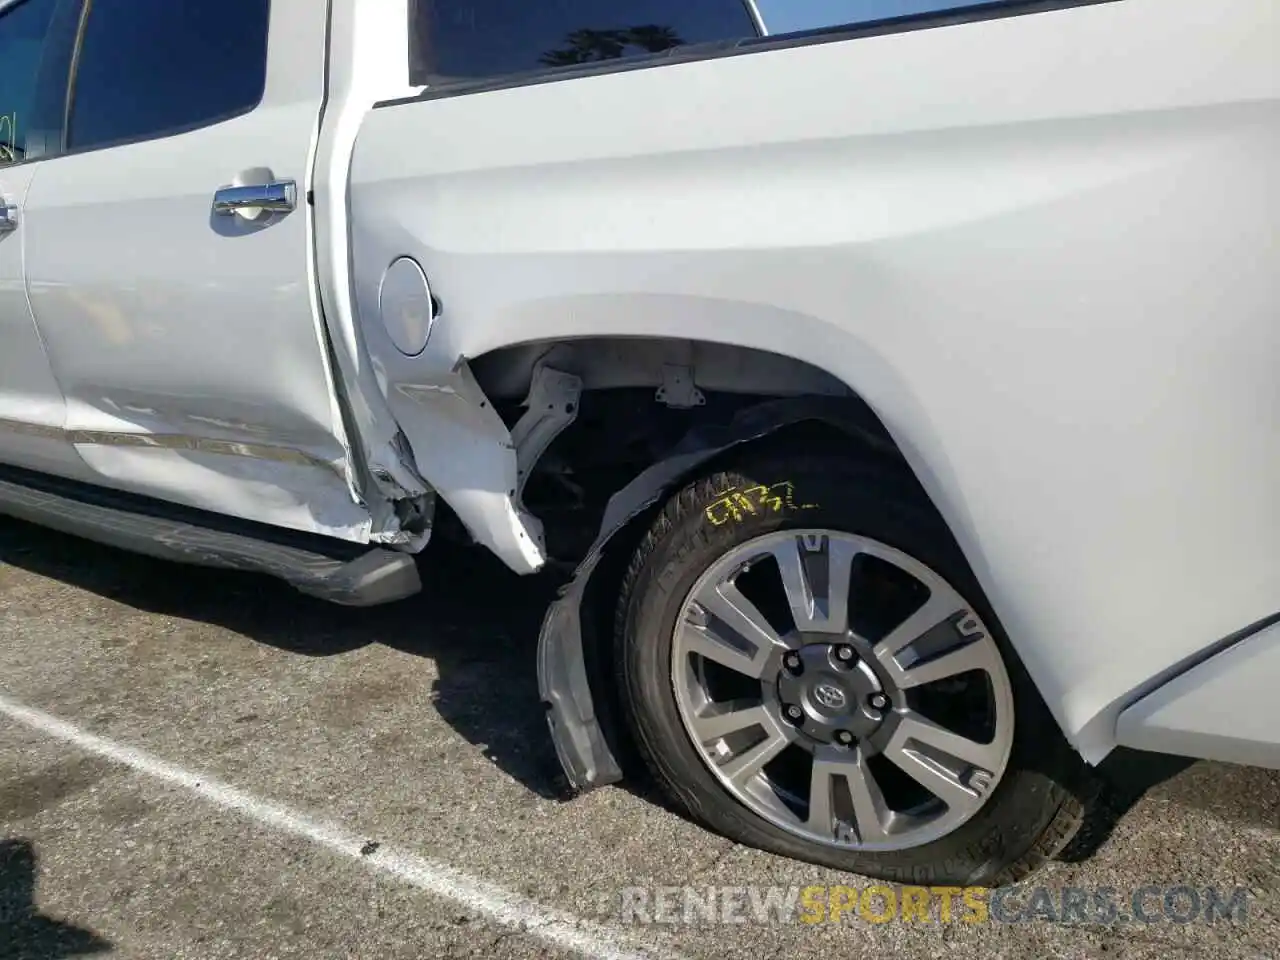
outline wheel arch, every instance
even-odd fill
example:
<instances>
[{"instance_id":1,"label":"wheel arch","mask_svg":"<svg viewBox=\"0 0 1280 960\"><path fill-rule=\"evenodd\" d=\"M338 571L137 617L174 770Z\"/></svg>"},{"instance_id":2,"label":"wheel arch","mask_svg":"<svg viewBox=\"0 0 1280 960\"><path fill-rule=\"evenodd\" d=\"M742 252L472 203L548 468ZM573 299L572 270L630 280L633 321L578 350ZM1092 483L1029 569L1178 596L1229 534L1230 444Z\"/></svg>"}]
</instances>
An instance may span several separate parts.
<instances>
[{"instance_id":1,"label":"wheel arch","mask_svg":"<svg viewBox=\"0 0 1280 960\"><path fill-rule=\"evenodd\" d=\"M441 332L450 334L427 351L447 350L429 363L450 370L465 362L485 396L496 402L526 398L534 371L540 366L555 366L579 377L583 391L619 387L661 387L664 368L685 366L693 373L693 385L707 392L725 392L758 401L811 397L845 399L863 426L896 449L958 538L982 580L983 564L968 507L953 469L948 448L906 371L899 371L889 355L849 329L837 327L812 316L768 305L650 296L595 303L589 296L555 304L561 308L548 316L545 304L525 318L484 324L467 335L445 323ZM698 337L688 336L692 312L696 310Z\"/></svg>"},{"instance_id":2,"label":"wheel arch","mask_svg":"<svg viewBox=\"0 0 1280 960\"><path fill-rule=\"evenodd\" d=\"M840 396L861 398L854 387L835 373L804 359L759 347L707 339L660 335L596 335L526 340L490 350L469 360L475 379L490 398L497 400L526 396L535 370L539 365L549 365L580 377L583 391L635 387L662 387L665 368L682 367L694 372L697 387L705 391L764 396Z\"/></svg>"},{"instance_id":3,"label":"wheel arch","mask_svg":"<svg viewBox=\"0 0 1280 960\"><path fill-rule=\"evenodd\" d=\"M806 359L743 343L662 335L603 335L521 340L466 359L477 386L496 408L504 409L522 479L533 473L557 436L572 434L580 425L577 412L589 407L591 396L627 391L640 402L607 411L618 432L625 432L669 409L679 414L676 434L665 439L669 447L682 435L688 444L697 444L702 431L726 426L732 413L781 401L814 401L811 407L781 405L781 421L760 435L797 428L800 423L787 421L796 408L810 411L800 419L833 430L837 444L908 461L885 419L857 387L836 370L821 367ZM556 424L535 424L540 407L558 403L572 411ZM663 448L634 463L628 480L679 450ZM514 497L522 507L523 481Z\"/></svg>"}]
</instances>

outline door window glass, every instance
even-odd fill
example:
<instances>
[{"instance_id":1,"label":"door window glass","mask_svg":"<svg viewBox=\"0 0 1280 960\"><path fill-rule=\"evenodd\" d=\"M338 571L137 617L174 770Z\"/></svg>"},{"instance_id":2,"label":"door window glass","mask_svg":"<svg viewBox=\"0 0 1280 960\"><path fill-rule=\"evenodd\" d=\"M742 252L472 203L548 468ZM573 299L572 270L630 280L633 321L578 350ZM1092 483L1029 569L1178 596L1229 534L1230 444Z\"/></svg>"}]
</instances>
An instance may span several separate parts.
<instances>
[{"instance_id":1,"label":"door window glass","mask_svg":"<svg viewBox=\"0 0 1280 960\"><path fill-rule=\"evenodd\" d=\"M756 28L745 0L461 0L413 0L414 82L423 84L466 79L481 79L658 53L683 45L756 37Z\"/></svg>"},{"instance_id":2,"label":"door window glass","mask_svg":"<svg viewBox=\"0 0 1280 960\"><path fill-rule=\"evenodd\" d=\"M90 8L75 76L74 104L68 136L68 148L77 150L168 135L207 125L249 111L261 101L266 79L269 0L122 0L99 2Z\"/></svg>"},{"instance_id":3,"label":"door window glass","mask_svg":"<svg viewBox=\"0 0 1280 960\"><path fill-rule=\"evenodd\" d=\"M27 159L28 137L43 52L58 0L25 0L0 14L0 166Z\"/></svg>"}]
</instances>

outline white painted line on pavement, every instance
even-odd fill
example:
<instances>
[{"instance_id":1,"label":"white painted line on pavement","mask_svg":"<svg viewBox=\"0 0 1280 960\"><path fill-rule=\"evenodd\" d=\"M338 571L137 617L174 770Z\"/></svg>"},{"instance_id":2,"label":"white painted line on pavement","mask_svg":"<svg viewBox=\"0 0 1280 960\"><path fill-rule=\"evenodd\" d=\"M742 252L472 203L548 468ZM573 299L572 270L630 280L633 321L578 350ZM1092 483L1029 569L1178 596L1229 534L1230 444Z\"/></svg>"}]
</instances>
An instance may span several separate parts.
<instances>
[{"instance_id":1,"label":"white painted line on pavement","mask_svg":"<svg viewBox=\"0 0 1280 960\"><path fill-rule=\"evenodd\" d=\"M449 900L497 924L514 929L556 947L603 960L678 960L674 954L634 942L623 930L587 921L568 912L544 906L522 895L433 860L383 844L370 854L361 854L368 838L354 835L343 828L263 800L213 778L177 766L133 747L107 740L60 719L0 694L0 713L29 728L162 781L182 787L205 800L271 828L318 844L373 870L385 873L442 899Z\"/></svg>"}]
</instances>

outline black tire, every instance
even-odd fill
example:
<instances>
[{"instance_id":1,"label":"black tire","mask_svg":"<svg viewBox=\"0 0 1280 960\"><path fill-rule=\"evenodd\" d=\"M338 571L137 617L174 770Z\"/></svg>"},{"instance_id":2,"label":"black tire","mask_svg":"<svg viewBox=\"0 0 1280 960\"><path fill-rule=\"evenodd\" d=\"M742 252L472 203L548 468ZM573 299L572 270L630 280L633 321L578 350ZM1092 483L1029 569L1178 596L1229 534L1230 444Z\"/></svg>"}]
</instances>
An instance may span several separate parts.
<instances>
[{"instance_id":1,"label":"black tire","mask_svg":"<svg viewBox=\"0 0 1280 960\"><path fill-rule=\"evenodd\" d=\"M637 549L626 575L617 613L615 663L623 710L640 751L662 790L689 814L717 832L743 844L809 862L899 883L995 886L1020 880L1064 847L1079 828L1083 813L1084 765L1068 744L1015 654L953 538L912 477L885 466L840 458L802 459L746 455L742 464L691 483L668 503ZM780 529L818 527L868 536L916 558L946 578L975 608L995 636L1011 680L1014 694L1014 740L1006 771L983 808L951 833L925 845L897 852L867 852L824 845L782 830L744 806L720 785L686 734L677 707L671 674L671 644L677 616L696 579L722 554L745 541ZM725 490L792 483L795 500L717 526L705 513Z\"/></svg>"}]
</instances>

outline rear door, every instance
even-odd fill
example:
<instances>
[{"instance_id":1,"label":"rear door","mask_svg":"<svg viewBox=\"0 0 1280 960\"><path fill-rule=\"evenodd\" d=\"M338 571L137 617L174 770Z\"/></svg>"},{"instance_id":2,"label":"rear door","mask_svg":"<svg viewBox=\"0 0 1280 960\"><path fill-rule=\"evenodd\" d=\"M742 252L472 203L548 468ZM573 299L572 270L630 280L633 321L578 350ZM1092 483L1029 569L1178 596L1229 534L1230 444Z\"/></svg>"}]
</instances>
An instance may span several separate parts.
<instances>
[{"instance_id":1,"label":"rear door","mask_svg":"<svg viewBox=\"0 0 1280 960\"><path fill-rule=\"evenodd\" d=\"M32 307L66 400L66 427L77 450L102 484L257 521L357 540L368 538L368 516L352 495L345 437L315 301L308 196L311 155L324 95L327 4L309 0L220 0L216 3L132 0L88 5L80 35L63 155L43 163L24 209L27 276Z\"/></svg>"},{"instance_id":2,"label":"rear door","mask_svg":"<svg viewBox=\"0 0 1280 960\"><path fill-rule=\"evenodd\" d=\"M65 405L32 318L23 278L23 248L25 232L25 200L44 151L46 126L35 120L43 65L44 81L57 86L58 68L71 41L60 28L65 0L23 0L18 4L0 3L0 463L66 475L80 473L84 466L63 432Z\"/></svg>"}]
</instances>

